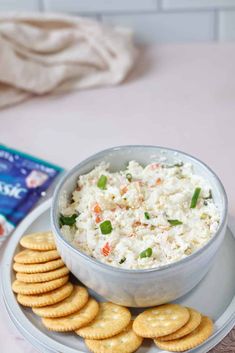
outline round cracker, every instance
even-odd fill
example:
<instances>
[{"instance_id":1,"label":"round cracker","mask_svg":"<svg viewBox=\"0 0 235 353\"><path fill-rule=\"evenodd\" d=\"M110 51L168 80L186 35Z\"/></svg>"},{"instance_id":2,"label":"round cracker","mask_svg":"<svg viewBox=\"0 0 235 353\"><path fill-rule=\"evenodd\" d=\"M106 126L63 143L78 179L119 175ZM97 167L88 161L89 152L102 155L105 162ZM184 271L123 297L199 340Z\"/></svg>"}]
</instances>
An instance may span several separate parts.
<instances>
[{"instance_id":1,"label":"round cracker","mask_svg":"<svg viewBox=\"0 0 235 353\"><path fill-rule=\"evenodd\" d=\"M16 272L32 274L35 273L41 273L51 271L60 268L64 266L64 261L63 263L62 259L59 259L55 260L43 263L35 264L23 264L15 262L13 266L13 268Z\"/></svg>"},{"instance_id":2,"label":"round cracker","mask_svg":"<svg viewBox=\"0 0 235 353\"><path fill-rule=\"evenodd\" d=\"M122 332L110 338L99 340L97 340L85 339L85 342L88 348L94 353L130 353L134 352L141 346L143 339L142 337L137 336L133 330L132 329L132 321Z\"/></svg>"},{"instance_id":3,"label":"round cracker","mask_svg":"<svg viewBox=\"0 0 235 353\"><path fill-rule=\"evenodd\" d=\"M185 308L177 304L166 304L160 306L154 307L145 311L138 315L134 321L133 325L133 329L138 336L153 338L170 334L174 332L184 326L189 319L189 311Z\"/></svg>"},{"instance_id":4,"label":"round cracker","mask_svg":"<svg viewBox=\"0 0 235 353\"><path fill-rule=\"evenodd\" d=\"M194 331L187 335L181 338L169 341L164 341L164 342L157 339L154 340L154 341L158 348L165 350L177 352L180 352L188 350L193 348L201 344L209 337L210 337L213 331L213 323L211 319L205 316L202 316L201 322L200 324Z\"/></svg>"},{"instance_id":5,"label":"round cracker","mask_svg":"<svg viewBox=\"0 0 235 353\"><path fill-rule=\"evenodd\" d=\"M65 317L57 318L42 318L42 321L46 328L53 331L64 332L69 331L73 331L78 329L81 327L86 325L94 319L98 313L99 309L99 306L97 302L92 298L90 298L85 306L80 310L72 314Z\"/></svg>"},{"instance_id":6,"label":"round cracker","mask_svg":"<svg viewBox=\"0 0 235 353\"><path fill-rule=\"evenodd\" d=\"M50 281L41 283L26 283L16 280L12 283L12 288L15 293L22 294L30 295L46 293L62 286L66 283L68 282L69 276L64 276L64 277Z\"/></svg>"},{"instance_id":7,"label":"round cracker","mask_svg":"<svg viewBox=\"0 0 235 353\"><path fill-rule=\"evenodd\" d=\"M39 232L26 235L21 238L20 243L23 247L28 249L35 250L43 251L50 250L54 250L56 249L56 245L54 241L54 236L52 232L48 231L46 232Z\"/></svg>"},{"instance_id":8,"label":"round cracker","mask_svg":"<svg viewBox=\"0 0 235 353\"><path fill-rule=\"evenodd\" d=\"M73 292L67 298L60 302L56 304L43 307L39 308L33 308L34 313L38 315L38 316L50 318L61 317L69 315L81 309L88 301L89 296L86 288L84 287L78 286L74 286Z\"/></svg>"},{"instance_id":9,"label":"round cracker","mask_svg":"<svg viewBox=\"0 0 235 353\"><path fill-rule=\"evenodd\" d=\"M126 308L122 306L108 302L100 303L100 308L99 312L97 316L89 325L78 330L76 332L80 337L91 339L103 339L114 336L119 333L130 323L131 317L130 311Z\"/></svg>"},{"instance_id":10,"label":"round cracker","mask_svg":"<svg viewBox=\"0 0 235 353\"><path fill-rule=\"evenodd\" d=\"M44 294L32 295L26 295L18 294L17 297L18 302L24 306L37 308L35 307L44 307L50 305L52 305L61 301L68 297L72 292L73 290L73 285L69 282L64 285L54 290Z\"/></svg>"},{"instance_id":11,"label":"round cracker","mask_svg":"<svg viewBox=\"0 0 235 353\"><path fill-rule=\"evenodd\" d=\"M161 337L157 338L161 341L167 341L177 339L183 337L187 335L193 331L200 325L201 319L201 314L197 311L196 310L191 308L186 308L189 310L190 316L189 320L188 321L183 327L176 331L171 334Z\"/></svg>"},{"instance_id":12,"label":"round cracker","mask_svg":"<svg viewBox=\"0 0 235 353\"><path fill-rule=\"evenodd\" d=\"M69 269L65 266L64 267L51 271L43 273L29 274L21 273L17 273L16 275L16 279L22 282L27 283L33 283L46 282L59 278L63 277L69 273Z\"/></svg>"},{"instance_id":13,"label":"round cracker","mask_svg":"<svg viewBox=\"0 0 235 353\"><path fill-rule=\"evenodd\" d=\"M57 259L60 257L60 256L57 250L43 251L39 251L27 249L24 250L15 255L14 260L17 263L27 264L31 264L42 263Z\"/></svg>"}]
</instances>

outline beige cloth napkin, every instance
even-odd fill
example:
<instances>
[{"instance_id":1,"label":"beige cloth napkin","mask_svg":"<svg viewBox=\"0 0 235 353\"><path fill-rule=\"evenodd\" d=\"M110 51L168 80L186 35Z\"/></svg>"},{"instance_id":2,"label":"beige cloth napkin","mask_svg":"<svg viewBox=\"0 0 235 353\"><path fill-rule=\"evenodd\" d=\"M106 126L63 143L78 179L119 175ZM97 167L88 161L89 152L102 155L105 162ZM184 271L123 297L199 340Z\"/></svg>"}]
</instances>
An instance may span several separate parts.
<instances>
[{"instance_id":1,"label":"beige cloth napkin","mask_svg":"<svg viewBox=\"0 0 235 353\"><path fill-rule=\"evenodd\" d=\"M42 95L50 92L55 93L100 86L113 85L122 82L133 66L136 56L136 50L133 45L131 33L127 30L109 27L96 21L89 19L64 15L38 14L5 14L0 16L0 108L17 103L34 95Z\"/></svg>"}]
</instances>

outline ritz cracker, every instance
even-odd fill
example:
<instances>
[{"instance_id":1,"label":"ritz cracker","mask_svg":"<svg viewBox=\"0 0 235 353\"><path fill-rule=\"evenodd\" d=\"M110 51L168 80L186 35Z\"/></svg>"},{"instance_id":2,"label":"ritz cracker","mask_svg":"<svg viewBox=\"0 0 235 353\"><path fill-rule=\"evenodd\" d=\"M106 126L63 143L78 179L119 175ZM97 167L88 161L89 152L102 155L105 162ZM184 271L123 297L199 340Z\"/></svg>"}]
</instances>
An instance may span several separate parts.
<instances>
[{"instance_id":1,"label":"ritz cracker","mask_svg":"<svg viewBox=\"0 0 235 353\"><path fill-rule=\"evenodd\" d=\"M29 212L41 197L44 196L46 191L62 171L64 169L36 158L29 155L7 147L3 145L0 145L0 242L14 230L14 229L19 223Z\"/></svg>"}]
</instances>

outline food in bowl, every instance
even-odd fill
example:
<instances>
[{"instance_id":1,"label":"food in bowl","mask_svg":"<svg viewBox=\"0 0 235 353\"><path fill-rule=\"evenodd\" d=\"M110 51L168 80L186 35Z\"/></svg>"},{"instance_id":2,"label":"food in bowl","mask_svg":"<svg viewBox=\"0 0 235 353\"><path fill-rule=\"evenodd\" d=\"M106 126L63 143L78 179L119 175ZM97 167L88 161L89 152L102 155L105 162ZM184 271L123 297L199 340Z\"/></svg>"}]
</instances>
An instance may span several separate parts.
<instances>
[{"instance_id":1,"label":"food in bowl","mask_svg":"<svg viewBox=\"0 0 235 353\"><path fill-rule=\"evenodd\" d=\"M157 268L180 260L190 255L206 244L215 234L220 222L219 210L214 202L210 183L203 177L194 173L192 164L179 162L174 164L161 163L151 163L144 167L135 161L130 161L126 169L116 172L109 171L109 163L101 163L90 172L84 175L80 175L77 181L77 187L73 192L70 202L65 197L60 204L60 225L62 234L72 245L88 255L104 263L125 269L140 269Z\"/></svg>"}]
</instances>

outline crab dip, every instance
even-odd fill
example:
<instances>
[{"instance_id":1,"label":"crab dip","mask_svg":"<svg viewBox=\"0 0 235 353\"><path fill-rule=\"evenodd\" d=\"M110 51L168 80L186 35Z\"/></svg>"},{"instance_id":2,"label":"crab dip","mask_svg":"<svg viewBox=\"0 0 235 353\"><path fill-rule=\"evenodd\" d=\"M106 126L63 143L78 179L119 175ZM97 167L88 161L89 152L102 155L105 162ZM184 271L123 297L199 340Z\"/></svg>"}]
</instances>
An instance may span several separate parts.
<instances>
[{"instance_id":1,"label":"crab dip","mask_svg":"<svg viewBox=\"0 0 235 353\"><path fill-rule=\"evenodd\" d=\"M144 167L135 161L130 161L126 169L116 172L109 171L109 165L104 163L100 164L87 174L80 176L77 182L77 186L68 202L65 197L60 204L60 227L63 235L72 245L88 255L104 263L125 269L139 269L156 268L182 259L189 256L203 246L213 237L220 223L219 211L213 200L213 191L208 181L194 173L193 166L189 163L180 162L175 164L152 163Z\"/></svg>"}]
</instances>

